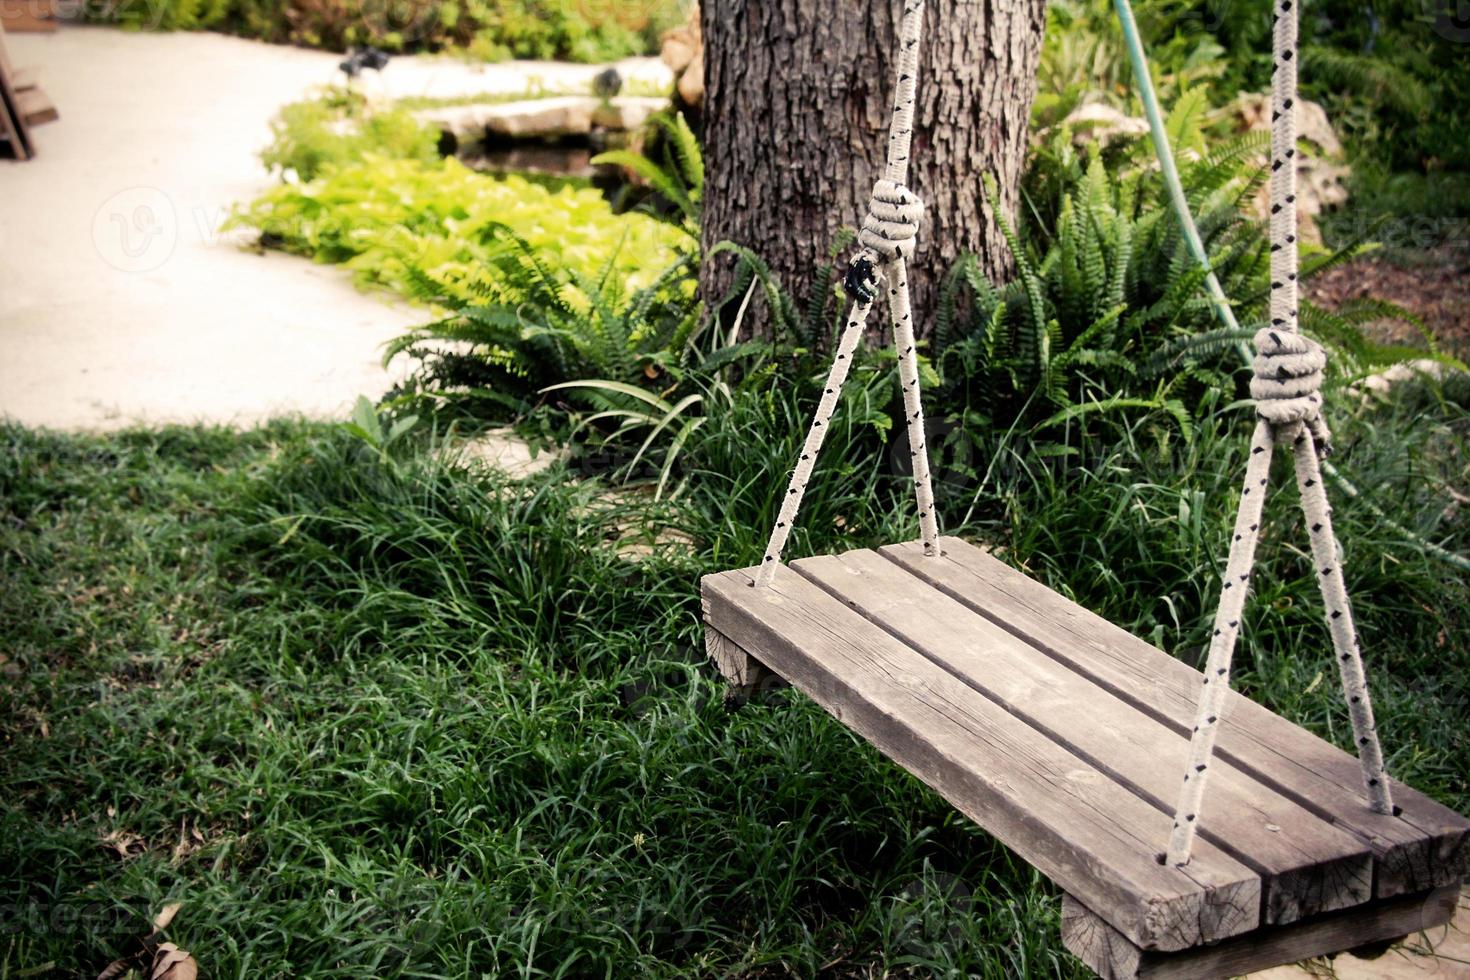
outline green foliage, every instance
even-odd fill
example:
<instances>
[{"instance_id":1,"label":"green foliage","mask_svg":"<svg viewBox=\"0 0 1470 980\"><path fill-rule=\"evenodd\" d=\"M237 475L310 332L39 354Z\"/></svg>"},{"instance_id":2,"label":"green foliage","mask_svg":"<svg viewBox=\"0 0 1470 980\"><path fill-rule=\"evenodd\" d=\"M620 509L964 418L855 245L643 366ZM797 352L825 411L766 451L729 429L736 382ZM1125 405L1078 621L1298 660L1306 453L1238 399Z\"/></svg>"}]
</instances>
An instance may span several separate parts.
<instances>
[{"instance_id":1,"label":"green foliage","mask_svg":"<svg viewBox=\"0 0 1470 980\"><path fill-rule=\"evenodd\" d=\"M389 347L388 358L404 354L418 360L416 371L396 396L402 404L428 404L458 414L540 418L555 439L574 441L580 457L627 479L651 477L656 497L682 487L680 458L710 416L726 413L747 393L779 382L807 396L827 365L810 345L832 335L839 312L831 287L834 266L821 267L810 301L801 305L781 287L757 255L726 242L716 246L710 255L733 253L738 262L730 293L720 306L740 304L734 322L726 328L702 317L696 299L696 264L681 258L648 285L631 293L610 269L595 278L550 266L530 244L505 232L508 248L471 280L445 281L418 269L412 270L420 299L449 311L448 316L405 335ZM865 393L848 399L859 425L887 432L894 371L891 355L863 359L856 370ZM739 341L744 318L755 301L764 302L772 332L766 340ZM845 245L845 238L834 244L834 255Z\"/></svg>"},{"instance_id":2,"label":"green foliage","mask_svg":"<svg viewBox=\"0 0 1470 980\"><path fill-rule=\"evenodd\" d=\"M369 154L395 159L409 159L428 164L438 161L437 133L407 112L394 108L370 109L364 96L346 89L331 89L319 97L286 105L271 124L273 141L261 154L262 162L272 171L304 181L313 180L327 172L358 164Z\"/></svg>"},{"instance_id":3,"label":"green foliage","mask_svg":"<svg viewBox=\"0 0 1470 980\"><path fill-rule=\"evenodd\" d=\"M157 0L146 4L118 3L90 4L81 8L83 15L92 20L101 20L137 30L191 30L224 29L234 9L233 0Z\"/></svg>"},{"instance_id":4,"label":"green foliage","mask_svg":"<svg viewBox=\"0 0 1470 980\"><path fill-rule=\"evenodd\" d=\"M1055 0L1047 6L1047 26L1038 74L1038 90L1033 106L1033 125L1040 129L1056 124L1085 101L1101 101L1139 116L1130 64L1111 0ZM1225 51L1212 35L1172 30L1166 3L1146 0L1134 4L1135 15L1148 48L1156 88L1164 104L1172 104L1180 94L1193 87L1213 96L1213 88L1226 69Z\"/></svg>"},{"instance_id":5,"label":"green foliage","mask_svg":"<svg viewBox=\"0 0 1470 980\"><path fill-rule=\"evenodd\" d=\"M1204 287L1204 275L1188 248L1146 141L1078 153L1064 130L1039 150L1027 179L1027 227L1020 232L999 216L1017 271L1006 285L985 280L973 259L963 257L944 282L933 340L936 364L943 379L938 401L951 409L949 443L988 437L991 430L1016 431L1036 440L1042 453L1076 456L1106 427L1131 426L1141 418L1154 440L1191 439L1196 404L1220 391L1245 394L1239 352L1265 316L1270 255L1261 228L1240 211L1265 179L1257 160L1264 136L1250 134L1207 151L1201 123L1205 101L1193 91L1178 99L1167 122L1170 139L1188 158L1180 164L1181 179L1210 261L1243 326L1237 331L1218 326ZM1434 337L1411 313L1385 303L1362 302L1331 313L1302 301L1302 327L1331 349L1330 385L1345 385L1392 364L1429 357L1455 369L1461 363L1438 352ZM1362 328L1381 319L1400 319L1419 328L1424 346L1391 346L1369 341ZM1309 252L1302 273L1304 280L1357 254L1356 244L1333 253Z\"/></svg>"},{"instance_id":6,"label":"green foliage","mask_svg":"<svg viewBox=\"0 0 1470 980\"><path fill-rule=\"evenodd\" d=\"M1217 355L1243 338L1220 336L1203 289L1203 275L1190 255L1158 173L1125 156L1118 163L1119 176L1109 175L1098 153L1078 154L1065 132L1055 139L1030 183L1056 195L1053 200L1029 199L1040 219L1029 229L1026 240L1002 218L1002 228L1016 264L1016 279L1003 285L986 281L972 258L964 258L945 280L934 338L935 360L944 380L939 398L967 428L1016 428L1071 453L1092 428L1091 419L1142 413L1157 417L1159 439L1172 430L1189 437L1190 402L1210 387L1232 384ZM1259 171L1240 162L1249 141L1239 141L1182 168L1182 179L1198 216L1206 246L1227 295L1253 295L1267 267L1267 251L1258 228L1239 214L1239 202L1257 186ZM1184 99L1169 123L1173 135L1188 142L1199 140L1190 101Z\"/></svg>"},{"instance_id":7,"label":"green foliage","mask_svg":"<svg viewBox=\"0 0 1470 980\"><path fill-rule=\"evenodd\" d=\"M1347 183L1354 202L1340 216L1327 215L1324 225L1330 240L1345 241L1383 215L1392 215L1396 225L1419 220L1470 216L1470 118L1459 105L1470 83L1470 60L1465 57L1466 37L1454 21L1455 4L1402 0L1367 5L1346 0L1308 0L1302 5L1300 46L1302 94L1322 104L1346 148L1353 172ZM1222 0L1136 0L1132 3L1163 104L1173 106L1186 88L1204 90L1211 105L1224 106L1240 92L1263 92L1270 87L1272 15L1270 5ZM1100 100L1138 116L1130 72L1110 0L1061 0L1051 4L1033 118L1039 127L1054 125L1085 100ZM1440 228L1433 245L1450 237Z\"/></svg>"},{"instance_id":8,"label":"green foliage","mask_svg":"<svg viewBox=\"0 0 1470 980\"><path fill-rule=\"evenodd\" d=\"M839 954L858 976L1088 976L1060 947L1055 889L799 693L774 692L731 714L700 646L698 576L757 560L808 414L814 385L769 382L739 386L687 445L685 494L660 503L555 469L522 483L406 445L391 460L340 427L277 424L244 433L200 428L71 437L0 426L0 602L6 682L0 686L1 904L15 910L0 967L88 975L131 947L164 903L184 902L166 937L194 953L207 976L817 976ZM1121 427L1081 466L1058 468L1018 435L993 431L981 484L940 487L950 530L983 538L1008 562L1186 660L1202 653L1242 466L1249 413L1223 399L1200 406L1194 440L1161 449L1140 422ZM1335 513L1391 772L1456 808L1470 806L1468 583L1385 529L1360 500L1337 496ZM1345 748L1350 740L1284 453L1267 508L1254 595L1245 618L1234 683L1272 709ZM1397 520L1460 554L1470 552L1470 523L1451 503L1466 479L1470 417L1450 392L1430 386L1388 413L1336 398L1337 460ZM792 546L798 556L913 537L910 491L859 410L836 416ZM630 547L675 530L677 546ZM132 841L127 859L98 841Z\"/></svg>"},{"instance_id":9,"label":"green foliage","mask_svg":"<svg viewBox=\"0 0 1470 980\"><path fill-rule=\"evenodd\" d=\"M660 34L684 20L686 5L682 0L637 0L631 3L600 0L468 0L451 5L456 19L448 29L457 42L467 45L471 54L491 61L512 58L565 59L594 63L637 54L656 53Z\"/></svg>"},{"instance_id":10,"label":"green foliage","mask_svg":"<svg viewBox=\"0 0 1470 980\"><path fill-rule=\"evenodd\" d=\"M609 274L624 288L635 291L651 282L680 256L689 239L677 229L641 214L616 215L596 190L566 186L554 191L517 175L498 177L475 173L453 159L430 163L414 159L392 160L369 155L360 165L331 170L311 181L277 186L235 215L231 222L259 229L267 243L326 262L346 263L364 283L382 285L409 296L420 291L410 269L421 269L444 283L481 283L497 256L514 247L500 231L507 227L534 249L542 261L589 279ZM495 298L514 303L515 294L501 292Z\"/></svg>"},{"instance_id":11,"label":"green foliage","mask_svg":"<svg viewBox=\"0 0 1470 980\"><path fill-rule=\"evenodd\" d=\"M418 416L410 414L394 419L384 419L371 401L364 396L359 396L355 405L351 421L342 424L344 429L378 454L379 463L391 466L394 447L402 442L418 423Z\"/></svg>"},{"instance_id":12,"label":"green foliage","mask_svg":"<svg viewBox=\"0 0 1470 980\"><path fill-rule=\"evenodd\" d=\"M151 0L147 4L111 3L86 6L87 18L147 30L215 29L271 41L342 51L353 45L370 45L389 51L436 51L452 46L480 59L533 58L597 63L657 52L659 35L686 17L686 0L640 0L628 4L603 0Z\"/></svg>"},{"instance_id":13,"label":"green foliage","mask_svg":"<svg viewBox=\"0 0 1470 980\"><path fill-rule=\"evenodd\" d=\"M658 141L664 158L661 163L643 153L621 150L605 152L591 159L594 165L614 165L630 171L645 182L671 207L683 227L694 240L698 241L704 178L703 154L697 138L681 113L668 112L653 117L662 139Z\"/></svg>"},{"instance_id":14,"label":"green foliage","mask_svg":"<svg viewBox=\"0 0 1470 980\"><path fill-rule=\"evenodd\" d=\"M193 952L207 976L510 976L717 977L777 971L816 975L837 950L874 975L929 961L940 971L1000 980L1034 969L1081 979L1083 969L1059 947L1056 894L1020 862L812 704L786 693L732 715L699 647L698 576L732 555L721 538L632 560L618 539L672 524L716 530L722 501L701 495L700 517L554 471L527 484L415 455L391 467L341 430L277 425L250 433L184 429L80 439L0 429L0 549L7 677L0 694L0 776L9 804L0 810L0 902L18 911L0 965L90 975L129 946L164 902L184 902L167 938ZM865 482L850 483L814 541L868 543L892 528L862 519L887 512ZM795 404L775 389L731 417L757 438ZM882 459L868 430L837 429L831 440L861 472ZM770 467L731 469L753 501L786 469L773 445ZM142 838L127 861L97 842L116 830ZM954 930L915 927L954 910ZM843 512L864 529L856 536L832 522Z\"/></svg>"},{"instance_id":15,"label":"green foliage","mask_svg":"<svg viewBox=\"0 0 1470 980\"><path fill-rule=\"evenodd\" d=\"M634 289L615 252L596 275L547 265L553 257L502 225L487 230L484 265L448 277L414 265L405 270L418 298L446 311L446 315L405 335L389 346L388 359L404 353L421 362L410 390L419 395L481 401L492 412L526 413L541 390L568 379L598 378L624 386L659 378L663 352L686 344L698 316L693 268L688 257L680 257L645 285Z\"/></svg>"}]
</instances>

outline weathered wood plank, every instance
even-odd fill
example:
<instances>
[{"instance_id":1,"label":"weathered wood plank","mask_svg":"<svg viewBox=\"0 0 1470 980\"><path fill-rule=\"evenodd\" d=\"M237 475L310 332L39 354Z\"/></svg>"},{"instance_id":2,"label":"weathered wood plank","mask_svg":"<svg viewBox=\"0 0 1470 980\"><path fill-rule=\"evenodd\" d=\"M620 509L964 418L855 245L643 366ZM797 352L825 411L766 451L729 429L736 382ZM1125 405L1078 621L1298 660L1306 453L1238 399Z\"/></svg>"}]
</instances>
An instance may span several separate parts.
<instances>
[{"instance_id":1,"label":"weathered wood plank","mask_svg":"<svg viewBox=\"0 0 1470 980\"><path fill-rule=\"evenodd\" d=\"M1367 944L1396 939L1442 926L1454 917L1461 887L1452 885L1428 892L1391 898L1367 906L1331 913L1289 926L1268 926L1254 932L1193 950L1165 953L1139 949L1101 917L1069 894L1063 897L1061 934L1065 946L1104 980L1200 980L1230 977L1319 956L1325 956Z\"/></svg>"},{"instance_id":2,"label":"weathered wood plank","mask_svg":"<svg viewBox=\"0 0 1470 980\"><path fill-rule=\"evenodd\" d=\"M41 89L35 87L16 93L15 108L28 128L59 120L59 113Z\"/></svg>"},{"instance_id":3,"label":"weathered wood plank","mask_svg":"<svg viewBox=\"0 0 1470 980\"><path fill-rule=\"evenodd\" d=\"M16 159L20 161L25 161L34 155L34 148L23 116L16 107L16 95L12 87L8 68L0 71L0 135L6 138ZM3 29L0 29L0 51L3 51L4 38ZM8 66L8 55L4 61Z\"/></svg>"},{"instance_id":4,"label":"weathered wood plank","mask_svg":"<svg viewBox=\"0 0 1470 980\"><path fill-rule=\"evenodd\" d=\"M705 627L706 652L720 673L727 680L729 687L726 697L727 706L738 707L760 693L786 687L785 680L767 668L736 643L712 627Z\"/></svg>"},{"instance_id":5,"label":"weathered wood plank","mask_svg":"<svg viewBox=\"0 0 1470 980\"><path fill-rule=\"evenodd\" d=\"M1261 887L1258 875L1205 841L1187 868L1165 867L1155 857L1170 825L1167 816L816 587L784 567L770 589L754 589L749 570L707 576L702 583L709 624L779 674L1058 883L1094 906L1108 909L1118 930L1143 948L1180 949L1251 930L1259 923Z\"/></svg>"},{"instance_id":6,"label":"weathered wood plank","mask_svg":"<svg viewBox=\"0 0 1470 980\"><path fill-rule=\"evenodd\" d=\"M823 556L798 561L791 567L883 629L1149 802L1161 812L1172 816L1179 778L1188 758L1189 740L874 552L853 550L839 557ZM1371 897L1372 857L1365 843L1249 777L1229 763L1215 762L1202 836L1262 875L1265 897L1263 920L1268 924L1287 923L1319 913L1361 904ZM1167 840L1153 842L1162 851Z\"/></svg>"},{"instance_id":7,"label":"weathered wood plank","mask_svg":"<svg viewBox=\"0 0 1470 980\"><path fill-rule=\"evenodd\" d=\"M1403 783L1393 783L1399 816L1378 815L1368 808L1361 787L1361 771L1355 758L1238 694L1229 695L1215 755L1364 840L1375 855L1375 895L1380 898L1424 891L1457 882L1470 873L1470 821ZM1197 671L957 538L945 537L941 558L926 559L919 544L888 545L879 551L954 598L1182 733L1191 730L1200 676Z\"/></svg>"}]
</instances>

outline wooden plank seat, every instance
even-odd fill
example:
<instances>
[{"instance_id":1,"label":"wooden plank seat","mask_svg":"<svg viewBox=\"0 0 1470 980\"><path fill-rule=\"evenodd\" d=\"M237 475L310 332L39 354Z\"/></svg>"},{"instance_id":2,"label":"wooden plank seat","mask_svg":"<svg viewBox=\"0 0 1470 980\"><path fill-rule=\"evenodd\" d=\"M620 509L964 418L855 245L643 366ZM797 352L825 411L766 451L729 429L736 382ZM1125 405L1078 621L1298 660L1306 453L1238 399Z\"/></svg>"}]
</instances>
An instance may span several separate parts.
<instances>
[{"instance_id":1,"label":"wooden plank seat","mask_svg":"<svg viewBox=\"0 0 1470 980\"><path fill-rule=\"evenodd\" d=\"M1183 869L1162 863L1201 679L1198 672L956 538L942 538L942 555L926 558L917 543L805 559L778 569L771 588L755 588L753 568L707 576L702 585L709 651L732 684L748 689L770 673L790 682L1051 878L1070 897L1064 940L1102 975L1132 975L1168 953L1175 975L1211 975L1183 963L1202 946L1263 938L1287 951L1325 934L1321 923L1349 913L1390 921L1388 900L1399 897L1392 929L1415 907L1423 919L1441 907L1427 896L1457 885L1470 869L1469 821L1408 787L1395 784L1396 816L1374 814L1364 802L1356 759L1236 694L1228 700L1194 858Z\"/></svg>"}]
</instances>

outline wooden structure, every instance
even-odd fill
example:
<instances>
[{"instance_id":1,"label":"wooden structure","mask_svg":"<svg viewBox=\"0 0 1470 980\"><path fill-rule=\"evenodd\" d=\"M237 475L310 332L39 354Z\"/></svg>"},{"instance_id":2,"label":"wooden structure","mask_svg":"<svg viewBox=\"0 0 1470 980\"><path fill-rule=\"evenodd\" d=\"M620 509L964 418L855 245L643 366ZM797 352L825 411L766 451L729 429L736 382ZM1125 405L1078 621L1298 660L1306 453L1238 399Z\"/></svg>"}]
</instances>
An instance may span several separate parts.
<instances>
[{"instance_id":1,"label":"wooden structure","mask_svg":"<svg viewBox=\"0 0 1470 980\"><path fill-rule=\"evenodd\" d=\"M701 582L709 651L724 675L743 693L779 676L806 694L1052 879L1065 893L1063 942L1103 977L1218 977L1397 937L1449 921L1470 862L1470 821L1407 786L1394 785L1397 814L1376 814L1365 803L1358 760L1241 696L1229 693L1218 737L1210 806L1191 860L1182 868L1163 863L1178 780L1186 762L1202 674L958 539L944 537L940 555L926 556L919 542L811 558L778 568L769 588L754 588L755 568L718 573Z\"/></svg>"},{"instance_id":2,"label":"wooden structure","mask_svg":"<svg viewBox=\"0 0 1470 980\"><path fill-rule=\"evenodd\" d=\"M55 32L60 26L56 0L0 0L0 28L15 32Z\"/></svg>"},{"instance_id":3,"label":"wooden structure","mask_svg":"<svg viewBox=\"0 0 1470 980\"><path fill-rule=\"evenodd\" d=\"M5 43L5 29L0 25L0 145L6 148L14 159L27 160L36 153L29 129L59 119L59 114L37 82L37 72L31 68L16 68L11 61Z\"/></svg>"}]
</instances>

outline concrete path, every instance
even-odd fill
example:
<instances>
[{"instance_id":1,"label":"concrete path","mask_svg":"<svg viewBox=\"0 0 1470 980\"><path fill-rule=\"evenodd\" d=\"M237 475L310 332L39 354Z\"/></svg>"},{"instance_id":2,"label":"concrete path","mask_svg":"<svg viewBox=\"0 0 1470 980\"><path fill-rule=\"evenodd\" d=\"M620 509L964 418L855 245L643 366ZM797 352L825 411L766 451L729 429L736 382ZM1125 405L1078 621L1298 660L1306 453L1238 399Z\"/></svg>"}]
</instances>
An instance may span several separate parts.
<instances>
[{"instance_id":1,"label":"concrete path","mask_svg":"<svg viewBox=\"0 0 1470 980\"><path fill-rule=\"evenodd\" d=\"M8 35L10 54L18 66L34 65L62 120L34 129L39 156L26 164L0 160L0 414L34 426L101 430L137 423L208 421L246 425L275 414L341 415L360 392L376 397L392 384L379 362L380 346L425 315L383 295L360 293L344 271L291 256L245 252L217 231L231 204L248 200L271 182L257 158L278 107L339 78L336 55L207 34L147 34L68 25L53 35ZM380 94L449 96L585 86L600 67L531 63L485 66L428 57L396 59L366 86ZM624 73L658 83L669 73L652 58L625 63Z\"/></svg>"}]
</instances>

